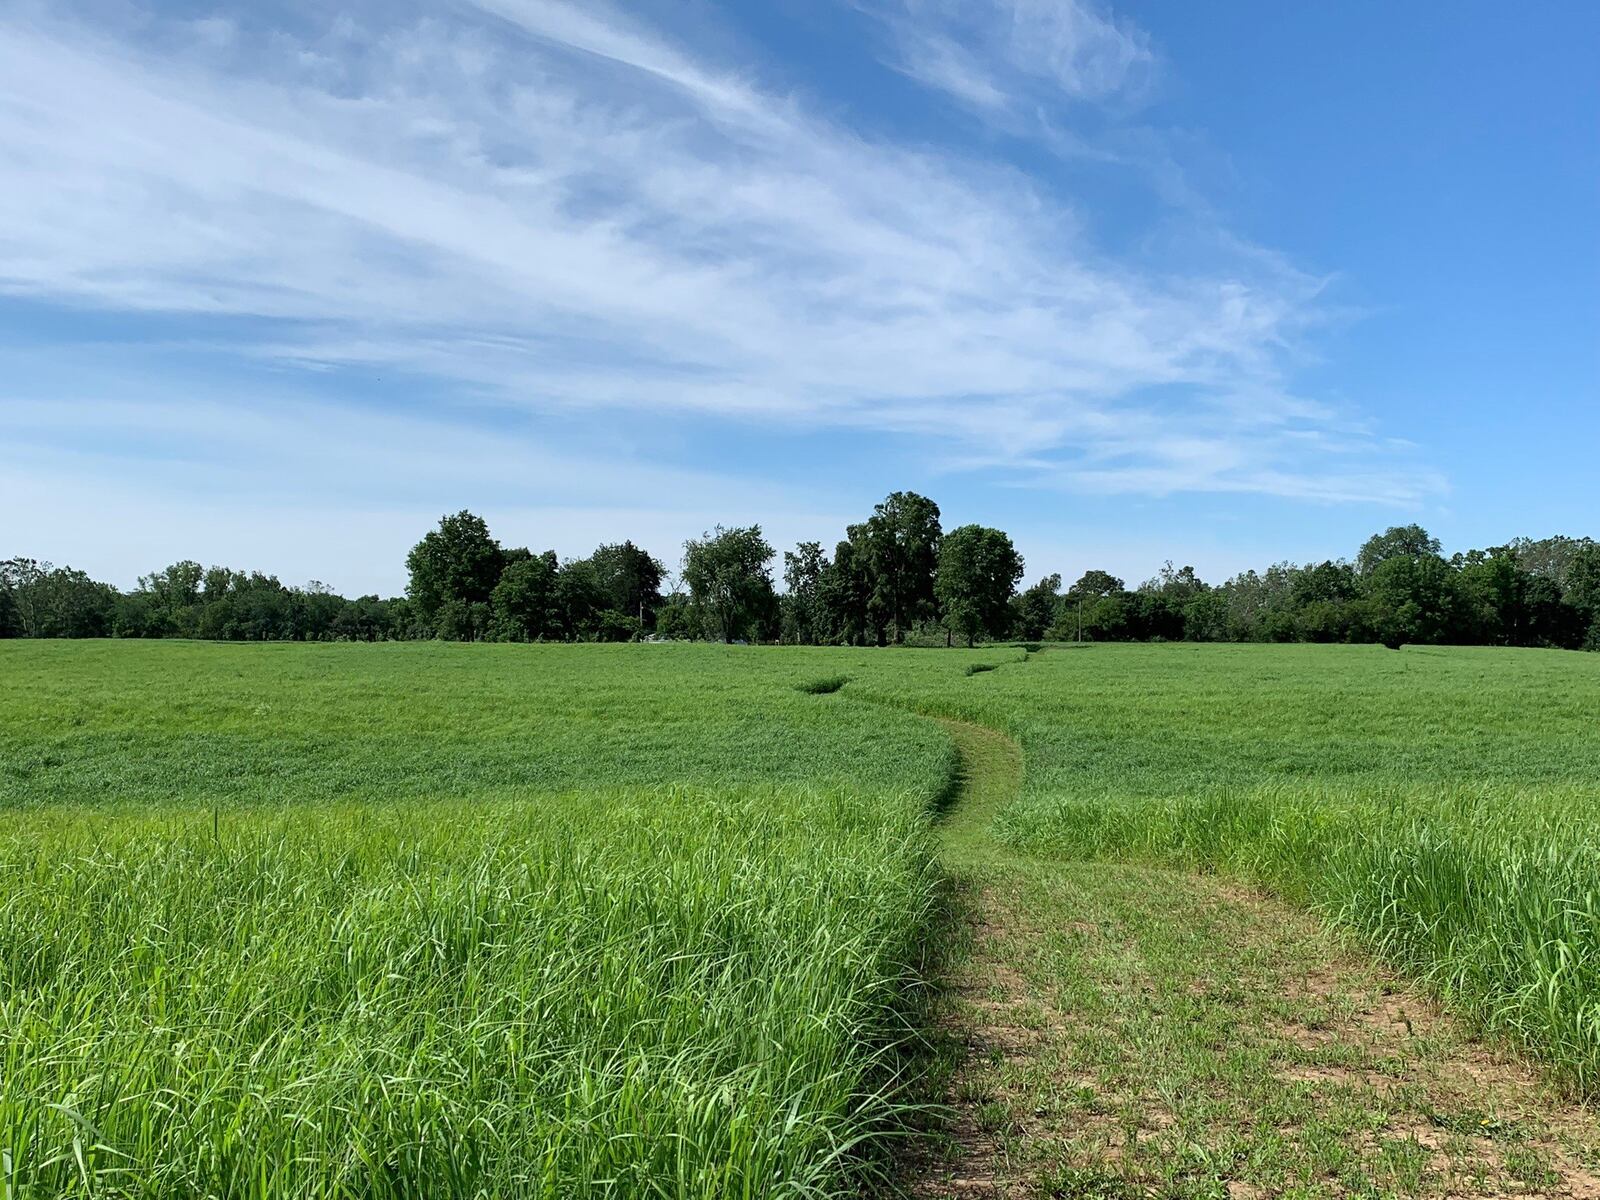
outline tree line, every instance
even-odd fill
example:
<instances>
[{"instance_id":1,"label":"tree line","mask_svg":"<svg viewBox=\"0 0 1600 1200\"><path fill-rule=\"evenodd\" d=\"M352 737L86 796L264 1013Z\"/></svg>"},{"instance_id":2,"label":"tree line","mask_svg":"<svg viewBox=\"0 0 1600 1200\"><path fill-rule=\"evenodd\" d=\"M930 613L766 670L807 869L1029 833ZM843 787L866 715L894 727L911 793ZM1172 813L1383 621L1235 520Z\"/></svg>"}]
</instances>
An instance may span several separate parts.
<instances>
[{"instance_id":1,"label":"tree line","mask_svg":"<svg viewBox=\"0 0 1600 1200\"><path fill-rule=\"evenodd\" d=\"M821 542L802 542L782 555L782 590L772 574L777 556L759 526L719 527L687 542L676 572L629 541L600 546L587 558L560 560L555 552L503 547L481 517L466 511L446 516L409 551L405 596L346 599L319 583L287 587L275 576L183 561L143 577L127 593L68 567L18 557L0 563L0 637L180 637L223 640L625 641L652 638L838 645L975 644L981 640L1354 642L1515 645L1600 650L1600 544L1587 537L1520 538L1501 546L1443 557L1439 542L1418 525L1395 526L1363 543L1353 560L1278 564L1212 585L1169 562L1156 576L1131 588L1105 570L1087 570L1069 587L1054 573L1019 591L1024 562L1005 532L975 524L944 531L937 503L913 492L893 492L827 553Z\"/></svg>"}]
</instances>

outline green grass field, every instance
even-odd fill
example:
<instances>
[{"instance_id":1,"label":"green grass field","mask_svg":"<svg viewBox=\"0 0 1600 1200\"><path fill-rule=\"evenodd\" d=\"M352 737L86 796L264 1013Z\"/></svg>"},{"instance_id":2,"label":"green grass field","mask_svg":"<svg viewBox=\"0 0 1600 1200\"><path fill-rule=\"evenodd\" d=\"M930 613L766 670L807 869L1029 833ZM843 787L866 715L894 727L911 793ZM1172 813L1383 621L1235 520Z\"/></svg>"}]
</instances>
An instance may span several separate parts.
<instances>
[{"instance_id":1,"label":"green grass field","mask_svg":"<svg viewBox=\"0 0 1600 1200\"><path fill-rule=\"evenodd\" d=\"M811 1196L886 1186L906 1107L924 1099L909 1052L925 1040L928 955L951 947L942 880L971 863L1026 864L1041 922L1070 923L1062 904L1109 906L1043 863L1120 859L1240 876L1312 910L1432 988L1477 1024L1532 1050L1574 1091L1594 1094L1600 1067L1600 658L1563 652L1303 646L1113 646L892 651L685 646L234 645L94 642L0 644L0 1188L26 1196ZM963 760L930 715L1009 734L1021 748L1021 783L937 825Z\"/></svg>"},{"instance_id":2,"label":"green grass field","mask_svg":"<svg viewBox=\"0 0 1600 1200\"><path fill-rule=\"evenodd\" d=\"M934 883L926 807L949 777L951 749L937 730L902 714L852 722L793 686L809 677L807 664L703 648L327 647L97 644L3 646L0 770L8 832L0 848L0 1142L21 1195L720 1195L811 1194L837 1185L854 1142L893 1119L891 1048L905 1038Z\"/></svg>"}]
</instances>

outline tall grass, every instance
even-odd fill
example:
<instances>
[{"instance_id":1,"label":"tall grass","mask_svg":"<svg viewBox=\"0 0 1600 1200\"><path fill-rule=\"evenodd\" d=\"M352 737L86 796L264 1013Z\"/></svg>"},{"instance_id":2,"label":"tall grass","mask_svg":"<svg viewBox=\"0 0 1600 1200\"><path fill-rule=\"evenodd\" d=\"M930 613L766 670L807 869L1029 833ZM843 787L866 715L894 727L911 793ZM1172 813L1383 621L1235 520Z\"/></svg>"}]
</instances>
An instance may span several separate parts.
<instances>
[{"instance_id":1,"label":"tall grass","mask_svg":"<svg viewBox=\"0 0 1600 1200\"><path fill-rule=\"evenodd\" d=\"M940 734L908 716L849 722L793 685L838 667L824 656L709 647L171 646L100 643L0 648L0 1138L0 1197L803 1197L840 1194L878 1163L906 1102L898 1046L914 1035L928 909L937 889L925 810L949 776L951 750Z\"/></svg>"},{"instance_id":2,"label":"tall grass","mask_svg":"<svg viewBox=\"0 0 1600 1200\"><path fill-rule=\"evenodd\" d=\"M166 810L94 820L50 814L22 817L0 851L0 1141L15 1196L811 1196L837 1189L851 1148L894 1120L893 1048L903 1037L934 875L921 799L680 788L543 802L227 813L214 840L209 818Z\"/></svg>"}]
</instances>

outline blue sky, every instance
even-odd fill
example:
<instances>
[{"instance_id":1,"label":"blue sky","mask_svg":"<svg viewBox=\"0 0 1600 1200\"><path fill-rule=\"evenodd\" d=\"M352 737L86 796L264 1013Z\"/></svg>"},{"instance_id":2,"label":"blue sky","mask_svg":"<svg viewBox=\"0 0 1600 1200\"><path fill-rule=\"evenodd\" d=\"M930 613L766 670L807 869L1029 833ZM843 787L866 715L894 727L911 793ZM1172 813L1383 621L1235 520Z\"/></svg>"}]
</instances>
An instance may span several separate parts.
<instances>
[{"instance_id":1,"label":"blue sky","mask_svg":"<svg viewBox=\"0 0 1600 1200\"><path fill-rule=\"evenodd\" d=\"M946 0L576 3L559 0L218 4L0 2L0 552L46 557L121 583L182 556L324 581L348 593L402 589L404 551L443 512L471 506L509 543L578 554L629 536L675 564L682 539L714 523L762 523L777 544L835 539L889 490L912 487L939 500L948 526L975 520L1009 529L1035 576L1103 567L1138 581L1171 557L1217 580L1247 566L1350 554L1372 530L1419 519L1454 549L1558 532L1600 534L1600 8L1588 3L1424 5Z\"/></svg>"}]
</instances>

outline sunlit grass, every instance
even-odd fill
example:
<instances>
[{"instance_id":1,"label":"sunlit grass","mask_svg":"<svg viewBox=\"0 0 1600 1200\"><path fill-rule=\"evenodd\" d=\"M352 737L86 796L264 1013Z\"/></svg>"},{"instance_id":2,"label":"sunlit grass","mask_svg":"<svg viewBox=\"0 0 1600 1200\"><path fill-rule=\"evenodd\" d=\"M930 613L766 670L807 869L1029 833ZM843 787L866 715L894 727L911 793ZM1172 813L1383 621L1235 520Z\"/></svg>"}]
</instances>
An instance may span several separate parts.
<instances>
[{"instance_id":1,"label":"sunlit grass","mask_svg":"<svg viewBox=\"0 0 1600 1200\"><path fill-rule=\"evenodd\" d=\"M209 822L166 810L94 823L26 820L0 853L5 890L0 1016L0 1129L21 1194L228 1195L731 1195L827 1191L853 1138L892 1117L890 1049L903 1028L931 885L931 856L917 805L747 789L736 793L681 788L565 801L279 811L228 815L214 841Z\"/></svg>"},{"instance_id":2,"label":"sunlit grass","mask_svg":"<svg viewBox=\"0 0 1600 1200\"><path fill-rule=\"evenodd\" d=\"M1046 856L1157 860L1243 874L1325 912L1485 1023L1524 1041L1589 1094L1600 1084L1600 658L1550 652L1339 647L1048 646L1039 652L656 646L238 646L84 643L0 646L0 1154L16 1196L832 1195L873 1164L903 1102L895 1046L913 1035L937 877L928 812L952 781L951 744L919 711L1008 731L1025 749L1023 790L996 823L1010 846Z\"/></svg>"},{"instance_id":3,"label":"sunlit grass","mask_svg":"<svg viewBox=\"0 0 1600 1200\"><path fill-rule=\"evenodd\" d=\"M5 700L7 835L0 843L0 1150L16 1196L745 1196L834 1194L876 1161L860 1143L892 1133L904 1103L899 1048L912 1036L936 877L925 807L949 773L949 749L936 730L890 715L866 727L823 719L783 672L751 680L743 660L710 649L663 659L517 647L467 660L448 647L326 655L326 648L75 647L6 655L15 687Z\"/></svg>"}]
</instances>

